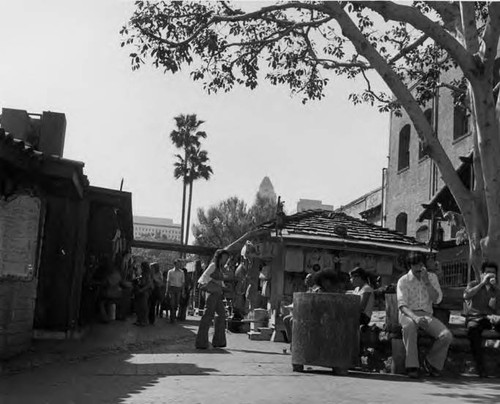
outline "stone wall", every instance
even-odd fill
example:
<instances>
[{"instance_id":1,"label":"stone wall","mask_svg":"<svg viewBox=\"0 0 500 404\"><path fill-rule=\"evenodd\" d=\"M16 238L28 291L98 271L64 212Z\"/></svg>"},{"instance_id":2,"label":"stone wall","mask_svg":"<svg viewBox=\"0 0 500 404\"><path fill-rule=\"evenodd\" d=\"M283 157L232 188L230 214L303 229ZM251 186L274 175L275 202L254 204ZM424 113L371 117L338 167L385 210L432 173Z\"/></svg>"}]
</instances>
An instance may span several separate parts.
<instances>
[{"instance_id":1,"label":"stone wall","mask_svg":"<svg viewBox=\"0 0 500 404\"><path fill-rule=\"evenodd\" d=\"M37 288L37 278L35 276L30 280L19 280L7 278L0 279L0 359L6 359L22 352L29 348L32 338L34 312Z\"/></svg>"}]
</instances>

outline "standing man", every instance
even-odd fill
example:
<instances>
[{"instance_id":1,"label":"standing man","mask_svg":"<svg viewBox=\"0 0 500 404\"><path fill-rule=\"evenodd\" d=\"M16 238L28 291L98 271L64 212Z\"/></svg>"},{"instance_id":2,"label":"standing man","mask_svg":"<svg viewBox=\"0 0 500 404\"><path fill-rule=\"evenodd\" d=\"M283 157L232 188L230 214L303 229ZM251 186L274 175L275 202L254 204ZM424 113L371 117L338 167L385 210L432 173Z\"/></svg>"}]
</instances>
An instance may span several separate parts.
<instances>
[{"instance_id":1,"label":"standing man","mask_svg":"<svg viewBox=\"0 0 500 404\"><path fill-rule=\"evenodd\" d=\"M174 323L176 319L176 313L179 306L182 292L185 282L185 277L184 273L182 269L182 264L180 259L176 259L174 262L174 268L170 269L167 274L167 282L166 286L167 288L166 293L169 297L170 303L170 323Z\"/></svg>"},{"instance_id":2,"label":"standing man","mask_svg":"<svg viewBox=\"0 0 500 404\"><path fill-rule=\"evenodd\" d=\"M400 311L399 320L402 327L402 335L406 353L406 362L407 373L410 378L419 378L419 365L417 339L419 329L436 339L423 364L425 371L432 376L439 376L447 356L448 349L453 337L451 333L442 322L433 316L433 304L438 304L442 299L442 293L437 276L433 273L428 273L425 267L425 256L421 253L410 253L407 259L408 273L402 276L397 283L397 293L398 307Z\"/></svg>"},{"instance_id":3,"label":"standing man","mask_svg":"<svg viewBox=\"0 0 500 404\"><path fill-rule=\"evenodd\" d=\"M482 341L481 335L483 330L494 329L500 332L500 318L499 314L500 294L496 281L498 268L496 262L486 262L482 264L481 271L481 279L470 282L464 292L464 297L466 304L466 325L471 346L472 353L475 359L477 371L480 377L487 377L487 375L484 364Z\"/></svg>"}]
</instances>

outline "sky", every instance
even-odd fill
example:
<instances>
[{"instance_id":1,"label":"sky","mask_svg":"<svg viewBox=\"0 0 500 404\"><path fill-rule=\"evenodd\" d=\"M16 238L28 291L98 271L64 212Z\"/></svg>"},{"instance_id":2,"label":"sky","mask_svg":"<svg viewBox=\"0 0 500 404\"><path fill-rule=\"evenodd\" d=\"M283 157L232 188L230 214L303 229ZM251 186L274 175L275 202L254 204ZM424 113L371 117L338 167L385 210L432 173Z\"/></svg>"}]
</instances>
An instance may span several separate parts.
<instances>
[{"instance_id":1,"label":"sky","mask_svg":"<svg viewBox=\"0 0 500 404\"><path fill-rule=\"evenodd\" d=\"M380 186L383 168L387 165L389 130L389 115L380 113L371 106L353 106L347 98L357 84L342 78L332 77L325 98L302 105L300 96L292 97L287 88L262 84L254 91L240 86L229 93L207 95L199 82L192 82L186 71L174 75L164 73L147 64L137 71L130 69L129 49L120 47L120 30L134 11L133 1L123 0L0 0L0 107L23 109L33 113L52 111L66 113L67 124L64 157L84 162L84 171L93 186L119 189L123 177L123 190L132 192L134 215L170 218L180 224L182 195L182 183L173 178L174 149L168 134L175 128L174 117L180 114L195 114L205 122L201 128L209 135L202 145L208 152L215 175L209 180L194 183L193 209L207 208L231 196L238 196L251 205L264 175L270 178L277 194L284 200L286 213L294 213L299 198L316 199L338 207Z\"/></svg>"}]
</instances>

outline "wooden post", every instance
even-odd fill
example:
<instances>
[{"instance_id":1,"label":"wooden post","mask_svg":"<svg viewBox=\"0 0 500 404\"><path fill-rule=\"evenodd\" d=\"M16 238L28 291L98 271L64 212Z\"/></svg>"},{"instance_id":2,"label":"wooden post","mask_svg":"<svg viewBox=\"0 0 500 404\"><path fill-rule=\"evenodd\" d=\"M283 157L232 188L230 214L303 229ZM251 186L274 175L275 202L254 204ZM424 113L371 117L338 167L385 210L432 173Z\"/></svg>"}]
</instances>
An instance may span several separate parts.
<instances>
[{"instance_id":1,"label":"wooden post","mask_svg":"<svg viewBox=\"0 0 500 404\"><path fill-rule=\"evenodd\" d=\"M386 320L385 328L388 333L391 340L392 360L391 373L396 374L405 374L405 362L406 354L401 335L401 327L399 323L399 311L397 303L397 298L396 294L385 294Z\"/></svg>"}]
</instances>

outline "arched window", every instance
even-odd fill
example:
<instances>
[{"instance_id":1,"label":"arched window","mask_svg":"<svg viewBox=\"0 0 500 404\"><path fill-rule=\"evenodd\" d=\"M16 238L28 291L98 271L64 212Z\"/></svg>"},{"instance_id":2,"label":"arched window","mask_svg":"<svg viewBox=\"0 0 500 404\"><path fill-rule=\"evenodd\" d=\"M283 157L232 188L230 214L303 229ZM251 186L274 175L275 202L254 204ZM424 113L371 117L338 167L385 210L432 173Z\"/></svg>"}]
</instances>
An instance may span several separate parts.
<instances>
[{"instance_id":1,"label":"arched window","mask_svg":"<svg viewBox=\"0 0 500 404\"><path fill-rule=\"evenodd\" d=\"M407 235L407 214L403 212L402 212L398 214L396 218L396 224L395 228L397 232Z\"/></svg>"},{"instance_id":2,"label":"arched window","mask_svg":"<svg viewBox=\"0 0 500 404\"><path fill-rule=\"evenodd\" d=\"M411 128L409 124L406 124L401 130L399 134L399 142L398 165L398 171L403 169L409 167L409 163L410 159L409 160L410 152L409 153L410 145L410 138Z\"/></svg>"},{"instance_id":3,"label":"arched window","mask_svg":"<svg viewBox=\"0 0 500 404\"><path fill-rule=\"evenodd\" d=\"M429 108L424 111L424 115L427 120L431 126L432 128L433 126L433 112L431 108ZM424 149L420 140L419 142L419 160L427 156L427 154Z\"/></svg>"},{"instance_id":4,"label":"arched window","mask_svg":"<svg viewBox=\"0 0 500 404\"><path fill-rule=\"evenodd\" d=\"M459 105L454 107L454 113L453 117L454 121L453 134L453 140L458 139L467 134L469 130L469 115L467 109L463 106Z\"/></svg>"},{"instance_id":5,"label":"arched window","mask_svg":"<svg viewBox=\"0 0 500 404\"><path fill-rule=\"evenodd\" d=\"M416 240L422 243L427 243L429 240L429 227L426 225L421 225L416 232Z\"/></svg>"}]
</instances>

